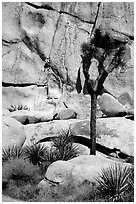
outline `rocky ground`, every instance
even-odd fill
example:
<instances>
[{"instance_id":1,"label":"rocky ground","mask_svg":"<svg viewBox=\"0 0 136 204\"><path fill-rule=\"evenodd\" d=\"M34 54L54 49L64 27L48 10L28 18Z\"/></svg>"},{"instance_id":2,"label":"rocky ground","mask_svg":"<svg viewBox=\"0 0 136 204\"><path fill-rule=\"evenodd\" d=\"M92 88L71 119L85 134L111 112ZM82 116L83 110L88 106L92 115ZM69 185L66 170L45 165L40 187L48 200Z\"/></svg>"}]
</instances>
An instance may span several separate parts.
<instances>
[{"instance_id":1,"label":"rocky ground","mask_svg":"<svg viewBox=\"0 0 136 204\"><path fill-rule=\"evenodd\" d=\"M2 195L2 202L24 202L19 200L18 199L14 199L8 196Z\"/></svg>"}]
</instances>

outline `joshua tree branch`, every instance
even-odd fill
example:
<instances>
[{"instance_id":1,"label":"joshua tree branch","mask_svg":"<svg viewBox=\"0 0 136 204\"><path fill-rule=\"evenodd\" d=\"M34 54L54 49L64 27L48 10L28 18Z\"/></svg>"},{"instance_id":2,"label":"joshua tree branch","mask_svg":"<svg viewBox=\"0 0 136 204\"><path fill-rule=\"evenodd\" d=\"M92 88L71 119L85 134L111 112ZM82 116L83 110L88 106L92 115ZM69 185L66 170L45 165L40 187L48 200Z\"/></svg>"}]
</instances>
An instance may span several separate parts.
<instances>
[{"instance_id":1,"label":"joshua tree branch","mask_svg":"<svg viewBox=\"0 0 136 204\"><path fill-rule=\"evenodd\" d=\"M95 82L94 92L95 90L98 94L100 92L103 87L103 84L106 79L108 75L108 72L105 70L102 71L104 72L100 73L102 74L98 76Z\"/></svg>"}]
</instances>

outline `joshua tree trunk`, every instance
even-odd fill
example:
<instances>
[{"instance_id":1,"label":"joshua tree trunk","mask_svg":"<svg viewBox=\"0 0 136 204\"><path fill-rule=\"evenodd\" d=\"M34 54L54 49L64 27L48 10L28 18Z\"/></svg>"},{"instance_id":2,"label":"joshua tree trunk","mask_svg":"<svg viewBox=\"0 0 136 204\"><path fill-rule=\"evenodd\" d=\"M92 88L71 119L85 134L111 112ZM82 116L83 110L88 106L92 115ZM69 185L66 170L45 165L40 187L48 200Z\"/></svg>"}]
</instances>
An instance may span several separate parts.
<instances>
[{"instance_id":1,"label":"joshua tree trunk","mask_svg":"<svg viewBox=\"0 0 136 204\"><path fill-rule=\"evenodd\" d=\"M90 155L96 155L96 117L97 101L97 95L95 92L91 94L91 114L90 118L91 116L90 123L90 137L91 141L90 148Z\"/></svg>"}]
</instances>

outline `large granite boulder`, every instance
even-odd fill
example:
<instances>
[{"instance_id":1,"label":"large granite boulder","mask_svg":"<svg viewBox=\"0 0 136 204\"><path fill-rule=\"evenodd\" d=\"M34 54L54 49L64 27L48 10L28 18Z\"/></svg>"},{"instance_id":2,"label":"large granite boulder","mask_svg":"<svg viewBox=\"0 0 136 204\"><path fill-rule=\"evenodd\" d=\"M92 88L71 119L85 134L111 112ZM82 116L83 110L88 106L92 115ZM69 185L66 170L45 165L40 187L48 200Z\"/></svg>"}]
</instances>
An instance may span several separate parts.
<instances>
[{"instance_id":1,"label":"large granite boulder","mask_svg":"<svg viewBox=\"0 0 136 204\"><path fill-rule=\"evenodd\" d=\"M2 148L7 148L5 147L16 145L23 146L24 143L26 139L26 136L23 125L21 123L14 119L9 117L4 116L2 120Z\"/></svg>"},{"instance_id":2,"label":"large granite boulder","mask_svg":"<svg viewBox=\"0 0 136 204\"><path fill-rule=\"evenodd\" d=\"M101 118L97 119L97 136L96 140L99 144L112 150L113 149L115 148L120 150L121 152L130 156L134 156L134 121L124 118L119 117L116 117L112 118ZM44 123L32 124L25 126L24 125L25 131L27 136L25 144L29 144L32 138L34 138L36 142L40 141L45 139L47 142L46 138L54 137L58 136L58 134L62 129L64 130L69 128L69 127L74 131L77 136L78 137L82 137L82 142L79 144L83 145L83 138L91 139L90 138L90 133L89 129L90 125L90 121L88 120L79 120L72 119L68 120L56 120ZM85 154L89 154L89 149L88 147L89 141L87 140L84 145L86 145L85 149L81 147L80 149L82 149Z\"/></svg>"},{"instance_id":3,"label":"large granite boulder","mask_svg":"<svg viewBox=\"0 0 136 204\"><path fill-rule=\"evenodd\" d=\"M52 120L53 118L54 108L51 109L51 106L50 109L47 111L48 110L44 111L46 110L40 111L35 111L19 110L15 111L7 114L7 116L15 119L21 123L25 125L28 124L30 124L42 122L47 122Z\"/></svg>"},{"instance_id":4,"label":"large granite boulder","mask_svg":"<svg viewBox=\"0 0 136 204\"><path fill-rule=\"evenodd\" d=\"M49 188L49 190L54 189L54 191L56 187L68 187L72 185L76 188L77 187L81 185L84 181L89 181L91 186L92 184L96 186L96 182L95 178L98 177L98 174L101 173L101 169L104 168L108 167L112 165L119 164L116 161L105 158L101 156L87 155L83 155L72 159L68 161L57 161L51 164L48 168L45 175L45 179L44 179L40 182L38 186L44 190L44 189ZM125 163L121 165L126 165Z\"/></svg>"},{"instance_id":5,"label":"large granite boulder","mask_svg":"<svg viewBox=\"0 0 136 204\"><path fill-rule=\"evenodd\" d=\"M111 95L107 93L103 93L98 99L98 103L102 112L106 115L110 117L123 116L127 115L127 109L112 96Z\"/></svg>"},{"instance_id":6,"label":"large granite boulder","mask_svg":"<svg viewBox=\"0 0 136 204\"><path fill-rule=\"evenodd\" d=\"M52 121L39 123L35 124L31 124L24 126L27 138L26 137L26 141L25 144L29 144L33 138L34 138L37 143L38 141L48 137L53 137L58 135L60 131L64 130L69 128L70 124L75 123L75 121L75 120L76 119L71 119L69 120L54 120ZM77 121L79 121L80 120L76 120Z\"/></svg>"},{"instance_id":7,"label":"large granite boulder","mask_svg":"<svg viewBox=\"0 0 136 204\"><path fill-rule=\"evenodd\" d=\"M128 155L133 156L134 156L134 122L131 120L125 118L115 117L113 118L101 118L97 119L97 124L96 128L97 132L96 142L102 145L111 149L115 149L114 148L118 149L122 152ZM76 134L76 135L83 136L86 138L90 138L90 133L89 129L90 125L90 121L88 120L84 120L71 124L70 126Z\"/></svg>"}]
</instances>

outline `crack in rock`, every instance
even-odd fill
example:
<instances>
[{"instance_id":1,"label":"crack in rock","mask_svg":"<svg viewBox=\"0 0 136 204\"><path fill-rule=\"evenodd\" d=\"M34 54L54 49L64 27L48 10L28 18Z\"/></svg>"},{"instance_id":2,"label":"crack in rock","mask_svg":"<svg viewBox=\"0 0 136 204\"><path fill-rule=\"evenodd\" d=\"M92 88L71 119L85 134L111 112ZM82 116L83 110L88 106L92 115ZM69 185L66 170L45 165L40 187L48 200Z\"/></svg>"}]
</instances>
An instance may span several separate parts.
<instances>
[{"instance_id":1,"label":"crack in rock","mask_svg":"<svg viewBox=\"0 0 136 204\"><path fill-rule=\"evenodd\" d=\"M2 42L4 46L10 46L12 44L16 44L23 41L19 40L15 41L9 41L2 39Z\"/></svg>"},{"instance_id":2,"label":"crack in rock","mask_svg":"<svg viewBox=\"0 0 136 204\"><path fill-rule=\"evenodd\" d=\"M83 22L85 22L91 24L95 24L93 23L95 22L91 21L84 20L77 16L78 15L70 14L69 12L65 11L62 10L58 11L50 6L46 4L40 6L29 2L24 2L28 5L31 6L36 9L43 9L55 11L60 14L66 14L73 17L78 19Z\"/></svg>"},{"instance_id":3,"label":"crack in rock","mask_svg":"<svg viewBox=\"0 0 136 204\"><path fill-rule=\"evenodd\" d=\"M40 57L42 61L45 61L46 58L44 54L40 48L38 42L38 37L36 37L32 40L28 35L25 30L22 30L22 36L21 37L23 42L31 51L35 53Z\"/></svg>"},{"instance_id":4,"label":"crack in rock","mask_svg":"<svg viewBox=\"0 0 136 204\"><path fill-rule=\"evenodd\" d=\"M99 2L98 5L96 16L94 22L91 33L90 37L91 37L95 28L97 21L99 13L101 2Z\"/></svg>"},{"instance_id":5,"label":"crack in rock","mask_svg":"<svg viewBox=\"0 0 136 204\"><path fill-rule=\"evenodd\" d=\"M28 2L24 2L28 5L31 6L36 9L41 9L52 10L57 11L55 9L50 6L46 4L40 6L33 3Z\"/></svg>"},{"instance_id":6,"label":"crack in rock","mask_svg":"<svg viewBox=\"0 0 136 204\"><path fill-rule=\"evenodd\" d=\"M102 153L108 156L112 157L116 157L117 159L121 159L125 161L125 160L127 161L130 157L133 161L133 156L131 156L123 152L119 149L115 148L111 149L111 148L105 146L98 143L96 143L96 149L97 151ZM78 135L73 137L73 141L74 143L78 143L83 145L89 148L90 148L90 139L85 137L81 135ZM40 143L52 141L54 139L58 137L54 135L50 136L52 137L47 137L39 140L36 144L39 144ZM128 163L130 163L129 160Z\"/></svg>"},{"instance_id":7,"label":"crack in rock","mask_svg":"<svg viewBox=\"0 0 136 204\"><path fill-rule=\"evenodd\" d=\"M44 177L44 179L42 180L44 180L53 186L57 186L64 181L58 182L56 182L47 178L48 177Z\"/></svg>"},{"instance_id":8,"label":"crack in rock","mask_svg":"<svg viewBox=\"0 0 136 204\"><path fill-rule=\"evenodd\" d=\"M43 84L29 83L20 84L18 83L15 84L15 83L6 82L2 82L2 86L5 87L11 87L9 86L18 87L24 87L36 85L38 87L44 87L48 84L44 83L46 84Z\"/></svg>"},{"instance_id":9,"label":"crack in rock","mask_svg":"<svg viewBox=\"0 0 136 204\"><path fill-rule=\"evenodd\" d=\"M123 35L127 37L131 40L134 40L134 35L130 35L126 33L119 31L116 30L112 28L113 31Z\"/></svg>"},{"instance_id":10,"label":"crack in rock","mask_svg":"<svg viewBox=\"0 0 136 204\"><path fill-rule=\"evenodd\" d=\"M53 48L53 45L55 40L55 36L58 28L61 15L59 14L56 24L56 29L55 29L52 41L51 50L50 49L49 59L51 57L51 53Z\"/></svg>"}]
</instances>

